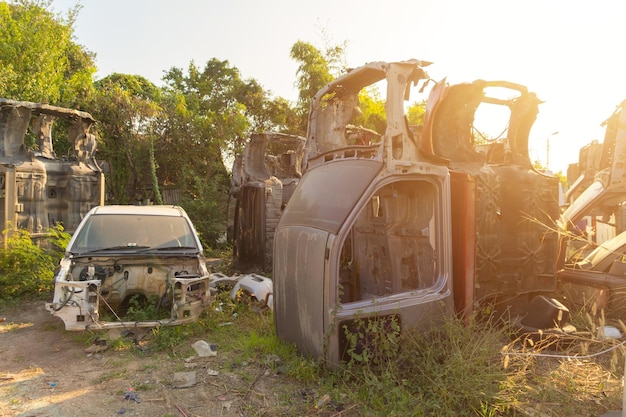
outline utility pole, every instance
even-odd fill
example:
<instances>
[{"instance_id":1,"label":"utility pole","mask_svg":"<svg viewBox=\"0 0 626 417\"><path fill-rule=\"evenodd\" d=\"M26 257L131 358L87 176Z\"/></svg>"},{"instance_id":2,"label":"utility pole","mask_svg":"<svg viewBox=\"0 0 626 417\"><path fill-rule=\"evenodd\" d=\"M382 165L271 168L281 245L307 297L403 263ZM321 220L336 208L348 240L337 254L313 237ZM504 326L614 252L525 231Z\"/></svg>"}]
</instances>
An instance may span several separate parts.
<instances>
[{"instance_id":1,"label":"utility pole","mask_svg":"<svg viewBox=\"0 0 626 417\"><path fill-rule=\"evenodd\" d=\"M550 139L551 137L556 135L559 134L559 131L556 131L551 134L547 136L546 141L546 164L545 168L548 169L549 169L550 159Z\"/></svg>"}]
</instances>

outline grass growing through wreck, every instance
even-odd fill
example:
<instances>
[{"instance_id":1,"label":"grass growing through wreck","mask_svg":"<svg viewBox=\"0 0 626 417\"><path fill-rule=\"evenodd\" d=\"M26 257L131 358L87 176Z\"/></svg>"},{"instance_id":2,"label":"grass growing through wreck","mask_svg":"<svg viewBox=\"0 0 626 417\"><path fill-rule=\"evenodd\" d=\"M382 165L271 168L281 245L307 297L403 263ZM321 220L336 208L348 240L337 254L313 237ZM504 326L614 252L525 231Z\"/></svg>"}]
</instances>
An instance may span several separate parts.
<instances>
[{"instance_id":1,"label":"grass growing through wreck","mask_svg":"<svg viewBox=\"0 0 626 417\"><path fill-rule=\"evenodd\" d=\"M377 332L371 356L354 349L351 362L336 370L330 370L315 361L300 356L292 346L277 338L271 311L259 312L253 303L233 302L227 294L221 294L211 308L197 322L183 326L161 327L148 333L148 349L134 349L131 342L111 342L110 352L125 350L142 356L164 351L174 360L193 357L192 343L201 339L216 345L218 354L207 363L223 375L235 373L242 385L224 387L236 396L243 415L354 417L377 416L480 416L484 417L561 416L599 416L611 410L621 410L621 381L624 364L624 352L621 339L604 339L600 329L607 325L616 326L626 335L626 327L619 320L623 312L606 316L591 305L573 313L571 321L579 330L576 336L544 339L538 342L513 336L507 327L495 324L491 319L472 320L468 326L454 319L425 331L400 333L392 324L386 333L375 325L365 322L352 331L358 333ZM254 394L256 384L270 384L274 401L259 405ZM89 345L97 334L85 332L77 336L77 342ZM112 371L101 378L108 379L123 377ZM234 380L225 376L223 380L213 379L214 383Z\"/></svg>"},{"instance_id":2,"label":"grass growing through wreck","mask_svg":"<svg viewBox=\"0 0 626 417\"><path fill-rule=\"evenodd\" d=\"M420 332L414 331L391 335L391 339L396 339L397 343L390 344L386 342L378 343L370 349L377 351L375 355L352 355L352 359L341 374L346 391L354 387L354 394L351 399L380 415L405 416L494 416L509 410L509 404L498 397L500 388L507 375L501 364L500 348L507 339L504 328L494 326L489 322L474 322L467 326L457 320L451 319L440 326L433 326L429 330ZM367 323L363 323L364 328L356 331L366 333L370 330Z\"/></svg>"},{"instance_id":3,"label":"grass growing through wreck","mask_svg":"<svg viewBox=\"0 0 626 417\"><path fill-rule=\"evenodd\" d=\"M320 376L321 366L298 356L294 347L281 341L276 335L272 316L269 311L259 312L254 303L233 301L227 293L220 293L212 308L197 323L169 328L160 328L156 333L155 341L161 349L167 349L175 355L185 356L192 353L188 347L193 340L202 339L217 347L217 352L228 352L231 369L246 363L255 363L275 372L286 373L299 381L308 382L316 381Z\"/></svg>"},{"instance_id":4,"label":"grass growing through wreck","mask_svg":"<svg viewBox=\"0 0 626 417\"><path fill-rule=\"evenodd\" d=\"M626 325L619 319L625 317L626 307L606 315L592 304L571 312L571 321L578 330L575 336L546 337L539 341L514 337L507 327L495 324L492 319L472 320L468 326L453 319L428 331L399 333L398 327L392 325L385 329L364 321L354 332L375 334L371 356L358 349L352 351L351 362L337 370L328 370L321 364L298 355L294 347L279 340L275 332L271 311L260 312L253 302L233 302L227 293L219 295L212 307L195 323L183 326L161 327L150 332L148 349L134 349L137 355L165 352L174 359L187 358L195 354L190 344L201 339L217 346L219 369L222 373L234 372L249 385L247 389L227 387L239 393L242 413L246 415L299 416L461 416L504 417L541 416L597 416L621 408L624 355L623 339L605 338L602 331L607 326L614 326L626 334ZM280 380L273 393L278 402L268 409L252 403L255 383L266 378L272 384ZM120 339L111 342L111 351L132 350L134 343ZM75 341L88 345L101 333L83 332ZM3 308L20 301L16 299L0 304L0 317ZM15 330L5 323L0 332ZM103 378L118 378L116 373L108 373Z\"/></svg>"},{"instance_id":5,"label":"grass growing through wreck","mask_svg":"<svg viewBox=\"0 0 626 417\"><path fill-rule=\"evenodd\" d=\"M483 417L546 416L595 416L621 408L621 383L624 353L619 347L597 357L579 358L618 345L619 341L602 339L596 329L608 319L582 311L573 318L582 336L536 341L514 337L509 328L491 319L472 320L468 325L452 319L427 331L399 332L399 327L390 326L381 338L380 328L365 321L352 332L359 333L376 332L375 343L368 346L373 354L365 354L363 350L353 350L351 361L339 369L331 371L315 361L301 357L292 346L279 340L275 332L271 312L258 313L253 304L231 301L227 294L219 296L211 310L194 324L156 329L152 335L153 349L166 352L174 358L186 358L193 355L192 342L202 339L217 346L217 356L212 363L222 372L235 372L250 388L266 376L273 381L283 381L274 393L279 403L271 410L263 409L263 415L285 416L289 415L358 416L382 415L393 416L479 416ZM240 398L242 410L253 410L257 407L249 396Z\"/></svg>"},{"instance_id":6,"label":"grass growing through wreck","mask_svg":"<svg viewBox=\"0 0 626 417\"><path fill-rule=\"evenodd\" d=\"M279 340L275 332L271 312L258 313L253 304L232 302L229 297L221 295L201 319L189 325L158 328L149 333L147 349L135 349L132 343L112 342L108 354L117 359L123 349L125 360L132 360L134 354L143 356L161 352L169 355L175 364L183 364L178 360L193 356L192 343L201 339L216 345L218 354L206 363L220 372L220 378L211 379L212 383L225 384L223 388L234 395L243 415L353 417L378 416L480 416L484 417L571 416L599 416L611 410L621 410L621 381L624 364L623 339L605 339L600 329L607 325L616 326L626 335L626 328L619 320L622 314L605 315L591 306L572 313L571 321L579 330L576 336L552 338L536 341L514 337L508 329L487 319L473 321L467 326L455 320L450 320L428 331L399 333L390 325L391 333L369 340L379 340L370 348L378 354L366 355L356 349L351 362L337 370L328 370L321 364L298 355L294 347ZM99 333L84 332L76 335L76 342L88 345ZM257 385L270 386L273 401L256 395ZM360 328L353 329L354 333L381 332L375 325L364 322ZM111 372L102 376L103 380L129 377ZM156 356L160 367L164 366L161 354ZM239 381L237 386L228 381Z\"/></svg>"}]
</instances>

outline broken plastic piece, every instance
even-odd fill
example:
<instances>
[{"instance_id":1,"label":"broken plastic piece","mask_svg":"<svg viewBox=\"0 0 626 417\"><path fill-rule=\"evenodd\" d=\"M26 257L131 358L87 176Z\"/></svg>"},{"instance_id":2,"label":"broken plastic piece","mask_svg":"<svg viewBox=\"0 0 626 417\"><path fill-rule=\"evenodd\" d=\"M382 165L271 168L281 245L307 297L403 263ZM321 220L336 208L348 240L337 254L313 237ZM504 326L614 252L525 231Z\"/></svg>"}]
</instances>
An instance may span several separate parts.
<instances>
[{"instance_id":1,"label":"broken plastic piece","mask_svg":"<svg viewBox=\"0 0 626 417\"><path fill-rule=\"evenodd\" d=\"M217 348L215 344L210 344L205 341L199 340L201 341L194 342L192 346L198 355L198 356L202 357L217 356Z\"/></svg>"},{"instance_id":2,"label":"broken plastic piece","mask_svg":"<svg viewBox=\"0 0 626 417\"><path fill-rule=\"evenodd\" d=\"M601 336L602 339L620 339L622 338L622 334L619 329L613 326L605 326L602 328L598 327L597 331Z\"/></svg>"}]
</instances>

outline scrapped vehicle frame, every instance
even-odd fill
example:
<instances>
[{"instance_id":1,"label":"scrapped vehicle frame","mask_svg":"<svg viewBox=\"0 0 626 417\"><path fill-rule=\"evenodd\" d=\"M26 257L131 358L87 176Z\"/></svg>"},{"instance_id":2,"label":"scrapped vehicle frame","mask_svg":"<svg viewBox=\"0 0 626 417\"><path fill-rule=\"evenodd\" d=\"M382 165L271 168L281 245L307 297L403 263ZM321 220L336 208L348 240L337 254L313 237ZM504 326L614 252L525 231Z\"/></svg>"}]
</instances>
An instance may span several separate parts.
<instances>
[{"instance_id":1,"label":"scrapped vehicle frame","mask_svg":"<svg viewBox=\"0 0 626 417\"><path fill-rule=\"evenodd\" d=\"M71 233L90 209L104 203L104 176L95 159L96 137L89 130L96 121L89 113L38 103L11 100L0 97L0 222L3 230L12 227L28 230L32 237L44 237L47 229L61 223L65 230ZM58 158L53 147L53 124L60 119L68 121L68 140L73 147L69 156ZM29 129L35 139L38 149L34 151L28 149L25 143L25 137Z\"/></svg>"},{"instance_id":2,"label":"scrapped vehicle frame","mask_svg":"<svg viewBox=\"0 0 626 417\"><path fill-rule=\"evenodd\" d=\"M626 295L626 231L596 246L586 257L567 264L557 272L559 287L564 297L570 304L585 307L592 307L597 311L614 311L622 309Z\"/></svg>"},{"instance_id":3,"label":"scrapped vehicle frame","mask_svg":"<svg viewBox=\"0 0 626 417\"><path fill-rule=\"evenodd\" d=\"M210 278L200 241L190 220L182 208L174 206L100 206L87 213L86 221L97 216L133 216L133 223L142 218L146 223L139 234L135 229L103 231L108 223L83 222L72 237L54 278L54 293L52 302L46 304L46 308L52 315L62 319L67 330L98 330L116 328L155 327L165 325L179 325L195 321L211 304ZM127 308L132 297L141 297L149 301L150 297L157 299L156 310L161 309L170 316L162 319L124 320L118 313ZM119 236L125 237L124 244L114 243L91 249L76 243L86 235L90 243L99 242L119 241ZM149 229L166 227L163 216L175 218L179 227L167 232L151 233ZM147 236L152 235L159 239L164 236L165 241L160 246L142 246L139 242ZM106 321L105 315L112 317Z\"/></svg>"},{"instance_id":4,"label":"scrapped vehicle frame","mask_svg":"<svg viewBox=\"0 0 626 417\"><path fill-rule=\"evenodd\" d=\"M574 199L560 217L559 222L560 229L566 240L568 231L580 232L577 228L580 220L587 216L604 219L606 224L611 222L611 217L617 214L621 204L626 200L626 143L626 100L619 105L611 116L602 124L606 126L604 140L601 146L601 154L599 164L599 169L588 186ZM559 258L561 265L568 258L562 252ZM615 236L619 230L614 230L611 235ZM561 245L561 250L566 249L566 245ZM617 221L613 219L613 225Z\"/></svg>"},{"instance_id":5,"label":"scrapped vehicle frame","mask_svg":"<svg viewBox=\"0 0 626 417\"><path fill-rule=\"evenodd\" d=\"M558 179L535 171L528 157L528 135L537 114L540 101L524 87L513 83L479 81L451 86L441 81L430 90L424 126L409 126L404 108L412 87L422 87L429 79L424 69L426 62L414 60L399 62L373 62L352 70L325 86L312 100L303 170L304 175L284 211L276 231L273 257L274 313L278 336L296 345L300 352L334 366L366 346L367 339L354 343L348 333L358 334L364 319L379 329L412 328L435 324L451 313L467 318L478 304L491 302L514 313L523 311L533 294L555 290L553 262L557 243L556 234L546 227L558 214ZM386 130L374 136L366 132L356 136L367 140L354 140L356 130L351 121L357 112L359 91L381 81L386 83ZM509 109L507 135L484 145L476 143L473 122L477 108L484 103ZM485 94L492 87L514 92L515 97L502 99Z\"/></svg>"},{"instance_id":6,"label":"scrapped vehicle frame","mask_svg":"<svg viewBox=\"0 0 626 417\"><path fill-rule=\"evenodd\" d=\"M557 272L559 287L567 300L577 305L586 306L594 305L598 309L608 309L620 306L626 293L626 254L623 253L605 257L612 261L605 265L583 265L580 261L588 254L598 247L614 248L621 239L620 234L626 230L626 163L626 101L623 101L603 124L606 128L603 144L594 146L595 152L600 154L597 162L597 173L590 170L582 173L574 184L583 183L589 184L584 190L572 191L577 195L559 218L560 238ZM600 253L607 251L599 248Z\"/></svg>"},{"instance_id":7,"label":"scrapped vehicle frame","mask_svg":"<svg viewBox=\"0 0 626 417\"><path fill-rule=\"evenodd\" d=\"M302 137L279 133L265 132L252 135L242 155L237 156L233 165L229 204L232 209L229 220L232 224L233 254L233 265L236 270L246 273L248 272L271 271L274 233L282 212L302 176L300 171L303 157L303 152L306 139Z\"/></svg>"}]
</instances>

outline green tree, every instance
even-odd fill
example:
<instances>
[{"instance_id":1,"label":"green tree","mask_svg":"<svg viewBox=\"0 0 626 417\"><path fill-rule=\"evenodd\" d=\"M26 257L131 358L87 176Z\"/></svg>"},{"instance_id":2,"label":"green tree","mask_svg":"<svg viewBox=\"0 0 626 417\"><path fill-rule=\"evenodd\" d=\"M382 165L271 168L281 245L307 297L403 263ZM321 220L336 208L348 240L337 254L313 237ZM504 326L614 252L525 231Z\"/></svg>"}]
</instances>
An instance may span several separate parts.
<instances>
[{"instance_id":1,"label":"green tree","mask_svg":"<svg viewBox=\"0 0 626 417\"><path fill-rule=\"evenodd\" d=\"M98 148L98 159L108 166L106 180L108 199L109 203L127 204L146 199L159 200L158 186L155 187L151 167L157 165L152 149L154 124L160 111L161 90L145 78L138 75L112 74L95 83L96 93L91 105L92 114L97 115L99 139Z\"/></svg>"},{"instance_id":2,"label":"green tree","mask_svg":"<svg viewBox=\"0 0 626 417\"><path fill-rule=\"evenodd\" d=\"M0 96L18 100L49 103L55 105L80 108L80 104L87 101L92 91L92 78L96 71L94 63L94 54L73 42L73 25L80 7L72 8L64 18L48 10L52 2L40 0L18 0L13 3L0 2Z\"/></svg>"},{"instance_id":3,"label":"green tree","mask_svg":"<svg viewBox=\"0 0 626 417\"><path fill-rule=\"evenodd\" d=\"M296 84L299 91L299 103L307 108L312 98L321 88L334 79L337 74L333 75L331 72L331 61L332 57L325 56L322 52L311 44L303 41L298 41L292 47L290 53L291 58L298 62L299 66L296 74L297 78Z\"/></svg>"},{"instance_id":4,"label":"green tree","mask_svg":"<svg viewBox=\"0 0 626 417\"><path fill-rule=\"evenodd\" d=\"M250 126L248 130L251 132L272 131L287 133L295 132L298 127L298 122L296 109L292 107L291 103L282 97L274 98L255 81L253 80L246 83L237 97L238 102L242 103L246 108L245 114L249 118ZM241 152L245 143L238 142L233 150L235 154Z\"/></svg>"},{"instance_id":5,"label":"green tree","mask_svg":"<svg viewBox=\"0 0 626 417\"><path fill-rule=\"evenodd\" d=\"M328 47L322 52L311 44L303 41L298 41L292 47L289 56L299 64L296 75L297 79L296 84L299 91L299 97L296 111L298 116L298 127L297 134L305 135L308 121L308 116L311 100L318 91L328 83L338 76L339 76L343 69L342 64L344 60L345 50L345 45Z\"/></svg>"},{"instance_id":6,"label":"green tree","mask_svg":"<svg viewBox=\"0 0 626 417\"><path fill-rule=\"evenodd\" d=\"M359 92L359 97L360 107L362 114L355 119L354 123L378 132L384 132L386 128L386 117L385 102L381 97L379 91L374 87L369 87Z\"/></svg>"},{"instance_id":7,"label":"green tree","mask_svg":"<svg viewBox=\"0 0 626 417\"><path fill-rule=\"evenodd\" d=\"M274 99L254 80L244 80L237 69L227 62L213 58L202 69L191 62L186 72L179 68L171 68L163 78L166 83L162 114L156 127L160 138L155 147L159 160L158 174L161 180L183 190L183 203L205 242L215 241L225 229L227 196L230 185L230 176L226 163L243 150L251 132L265 130L289 128L289 107L285 100Z\"/></svg>"},{"instance_id":8,"label":"green tree","mask_svg":"<svg viewBox=\"0 0 626 417\"><path fill-rule=\"evenodd\" d=\"M412 103L407 110L407 117L409 124L413 125L417 125L422 126L425 122L425 118L424 120L426 105L426 99L421 101Z\"/></svg>"},{"instance_id":9,"label":"green tree","mask_svg":"<svg viewBox=\"0 0 626 417\"><path fill-rule=\"evenodd\" d=\"M184 170L179 169L186 166L192 167L191 173L196 173L208 181L217 174L225 173L224 155L229 152L239 152L250 128L250 120L246 115L246 107L237 98L244 84L237 69L229 66L228 61L210 60L203 70L193 64L189 66L187 75L180 68L172 68L165 74L166 92L163 116L160 120L159 131L163 137L158 150L166 158L160 163L167 182L175 184L191 183L188 178L183 178Z\"/></svg>"}]
</instances>

